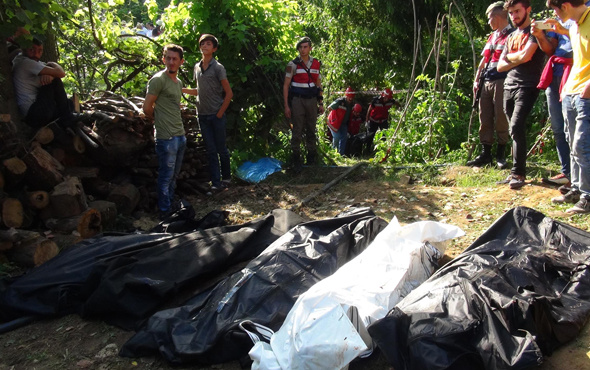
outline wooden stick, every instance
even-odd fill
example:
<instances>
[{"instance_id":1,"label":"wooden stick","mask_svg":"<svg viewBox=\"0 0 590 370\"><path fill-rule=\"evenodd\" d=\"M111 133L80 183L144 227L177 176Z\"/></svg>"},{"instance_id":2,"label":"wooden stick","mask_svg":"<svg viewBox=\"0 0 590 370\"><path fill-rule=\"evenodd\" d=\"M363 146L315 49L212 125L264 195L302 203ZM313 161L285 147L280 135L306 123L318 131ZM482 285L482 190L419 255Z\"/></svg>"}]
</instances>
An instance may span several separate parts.
<instances>
[{"instance_id":1,"label":"wooden stick","mask_svg":"<svg viewBox=\"0 0 590 370\"><path fill-rule=\"evenodd\" d=\"M339 182L356 169L365 164L365 162L359 162L352 167L348 169L343 173L336 178L331 181L323 186L320 190L314 192L297 204L292 206L290 209L292 212L299 208L308 203L316 197L330 188Z\"/></svg>"}]
</instances>

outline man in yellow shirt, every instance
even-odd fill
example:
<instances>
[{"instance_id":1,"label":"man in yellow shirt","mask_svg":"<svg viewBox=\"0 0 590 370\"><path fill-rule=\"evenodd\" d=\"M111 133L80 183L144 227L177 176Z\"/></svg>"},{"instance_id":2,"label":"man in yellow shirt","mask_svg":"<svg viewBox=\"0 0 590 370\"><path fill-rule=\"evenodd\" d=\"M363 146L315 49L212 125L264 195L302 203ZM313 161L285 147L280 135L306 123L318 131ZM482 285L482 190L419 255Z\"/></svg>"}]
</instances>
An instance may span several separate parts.
<instances>
[{"instance_id":1,"label":"man in yellow shirt","mask_svg":"<svg viewBox=\"0 0 590 370\"><path fill-rule=\"evenodd\" d=\"M590 213L590 47L590 8L585 5L583 0L548 0L547 4L563 22L571 18L575 23L568 29L573 51L573 65L567 82L562 92L562 104L566 125L566 132L571 151L572 197L579 197L579 201L571 208L566 211L573 214ZM556 20L551 21L557 32L562 32L562 28Z\"/></svg>"}]
</instances>

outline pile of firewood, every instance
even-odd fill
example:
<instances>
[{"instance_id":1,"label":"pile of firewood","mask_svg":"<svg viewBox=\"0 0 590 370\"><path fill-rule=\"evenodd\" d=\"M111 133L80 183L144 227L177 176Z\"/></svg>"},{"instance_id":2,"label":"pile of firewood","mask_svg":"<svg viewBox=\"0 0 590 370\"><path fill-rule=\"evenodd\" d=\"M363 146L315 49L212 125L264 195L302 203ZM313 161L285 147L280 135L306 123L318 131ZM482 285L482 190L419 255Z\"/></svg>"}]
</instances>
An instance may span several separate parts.
<instances>
[{"instance_id":1,"label":"pile of firewood","mask_svg":"<svg viewBox=\"0 0 590 370\"><path fill-rule=\"evenodd\" d=\"M2 151L0 167L0 253L17 263L28 266L38 265L58 254L58 247L48 237L52 233L75 234L81 239L91 237L114 225L117 215L132 215L138 211L154 214L157 210L156 184L158 163L154 148L153 125L141 113L142 98L126 98L110 93L101 93L101 95L81 104L78 126L64 128L55 123L39 129L28 143L23 144L8 152ZM206 150L200 134L194 109L182 108L182 114L187 134L187 149L177 184L179 196L198 195L206 192L208 179Z\"/></svg>"}]
</instances>

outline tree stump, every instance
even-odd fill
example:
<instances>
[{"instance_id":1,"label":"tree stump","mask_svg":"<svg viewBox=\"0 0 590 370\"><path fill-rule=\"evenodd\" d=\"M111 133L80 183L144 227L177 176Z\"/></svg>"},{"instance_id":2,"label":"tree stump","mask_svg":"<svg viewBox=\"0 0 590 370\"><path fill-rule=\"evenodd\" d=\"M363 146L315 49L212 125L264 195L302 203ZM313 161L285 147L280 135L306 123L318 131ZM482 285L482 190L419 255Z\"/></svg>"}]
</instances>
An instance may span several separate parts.
<instances>
[{"instance_id":1,"label":"tree stump","mask_svg":"<svg viewBox=\"0 0 590 370\"><path fill-rule=\"evenodd\" d=\"M54 217L59 219L72 217L80 214L88 208L86 196L82 185L79 179L75 177L69 177L64 181L57 185L55 187L49 196Z\"/></svg>"}]
</instances>

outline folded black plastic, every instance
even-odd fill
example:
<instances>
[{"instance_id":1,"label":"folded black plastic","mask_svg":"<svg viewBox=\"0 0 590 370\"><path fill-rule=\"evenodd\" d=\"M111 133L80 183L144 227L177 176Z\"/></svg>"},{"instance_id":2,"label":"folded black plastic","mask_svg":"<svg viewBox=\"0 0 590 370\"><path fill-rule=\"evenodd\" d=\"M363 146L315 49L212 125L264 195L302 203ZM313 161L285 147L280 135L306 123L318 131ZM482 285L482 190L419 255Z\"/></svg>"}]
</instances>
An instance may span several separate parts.
<instances>
[{"instance_id":1,"label":"folded black plastic","mask_svg":"<svg viewBox=\"0 0 590 370\"><path fill-rule=\"evenodd\" d=\"M242 320L250 320L275 330L279 329L291 307L299 296L317 282L333 273L341 266L364 250L381 230L386 226L388 222L376 217L369 209L359 209L332 219L304 223L297 226L270 246L242 270L232 275L210 290L197 295L183 306L158 312L150 318L145 326L123 346L120 355L130 357L149 355L159 352L170 362L177 364L211 364L237 360L246 356L254 344L247 334L238 327Z\"/></svg>"},{"instance_id":2,"label":"folded black plastic","mask_svg":"<svg viewBox=\"0 0 590 370\"><path fill-rule=\"evenodd\" d=\"M182 289L203 290L227 276L227 270L236 265L240 268L294 226L303 220L294 213L284 210L275 210L266 216L245 224L220 227L179 234L139 234L103 236L83 241L64 251L54 258L11 283L0 295L0 320L6 321L25 316L53 316L74 313L99 318L127 329L135 328L139 322L168 304Z\"/></svg>"},{"instance_id":3,"label":"folded black plastic","mask_svg":"<svg viewBox=\"0 0 590 370\"><path fill-rule=\"evenodd\" d=\"M559 346L577 336L590 315L590 233L551 219L532 209L519 207L506 213L499 219L463 253L447 264L405 298L385 318L369 326L369 332L393 367L398 370L408 369L524 369L538 365Z\"/></svg>"}]
</instances>

